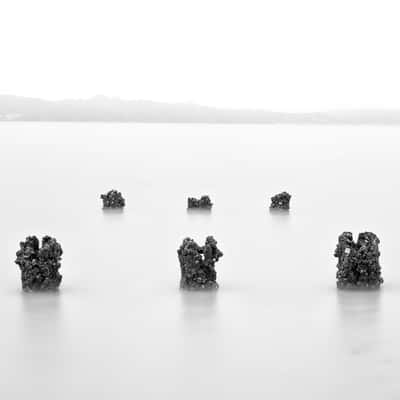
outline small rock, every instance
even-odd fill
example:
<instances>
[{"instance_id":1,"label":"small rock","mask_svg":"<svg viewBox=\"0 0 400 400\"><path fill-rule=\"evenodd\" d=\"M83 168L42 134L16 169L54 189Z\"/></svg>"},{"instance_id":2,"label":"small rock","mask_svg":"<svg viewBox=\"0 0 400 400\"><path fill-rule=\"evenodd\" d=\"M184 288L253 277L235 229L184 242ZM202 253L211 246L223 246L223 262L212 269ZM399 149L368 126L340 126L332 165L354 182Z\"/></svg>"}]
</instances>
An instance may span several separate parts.
<instances>
[{"instance_id":1,"label":"small rock","mask_svg":"<svg viewBox=\"0 0 400 400\"><path fill-rule=\"evenodd\" d=\"M289 210L290 206L290 202L291 196L288 192L283 192L271 197L271 203L270 208L273 209L278 209Z\"/></svg>"},{"instance_id":2,"label":"small rock","mask_svg":"<svg viewBox=\"0 0 400 400\"><path fill-rule=\"evenodd\" d=\"M122 196L121 192L119 192L115 190L110 190L109 192L100 196L103 201L103 207L106 208L123 208L125 205L125 200Z\"/></svg>"},{"instance_id":3,"label":"small rock","mask_svg":"<svg viewBox=\"0 0 400 400\"><path fill-rule=\"evenodd\" d=\"M205 195L200 198L201 199L192 198L188 198L188 208L207 208L207 209L211 208L213 204L211 201L209 196Z\"/></svg>"}]
</instances>

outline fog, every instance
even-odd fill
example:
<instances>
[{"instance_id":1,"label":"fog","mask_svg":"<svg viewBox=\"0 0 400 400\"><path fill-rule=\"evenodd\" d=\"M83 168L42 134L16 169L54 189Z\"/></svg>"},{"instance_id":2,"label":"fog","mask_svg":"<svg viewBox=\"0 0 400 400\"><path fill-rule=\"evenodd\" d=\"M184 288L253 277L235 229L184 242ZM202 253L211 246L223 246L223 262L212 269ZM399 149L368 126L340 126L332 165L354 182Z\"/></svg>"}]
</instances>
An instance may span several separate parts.
<instances>
[{"instance_id":1,"label":"fog","mask_svg":"<svg viewBox=\"0 0 400 400\"><path fill-rule=\"evenodd\" d=\"M8 400L36 397L43 399L87 399L222 398L241 399L246 395L253 399L336 398L362 397L366 399L392 398L400 391L397 376L400 357L398 311L400 284L396 206L400 200L396 174L400 166L398 151L400 141L396 127L339 126L245 125L25 123L7 122L0 124L1 209L0 308L3 320L0 332L0 395ZM335 287L336 260L333 255L339 233L351 230L355 236L366 230L376 233L381 240L381 266L385 283L379 292L340 292ZM58 294L22 293L18 267L14 263L19 241L32 234L55 236L65 250L60 271L64 278ZM202 243L208 234L214 235L224 255L216 265L220 288L217 292L187 293L179 290L179 267L176 250L187 235ZM123 212L104 212L99 195L113 188L120 190L128 202ZM186 212L186 197L209 194L215 205L210 213ZM284 189L293 195L289 213L270 213L269 198Z\"/></svg>"}]
</instances>

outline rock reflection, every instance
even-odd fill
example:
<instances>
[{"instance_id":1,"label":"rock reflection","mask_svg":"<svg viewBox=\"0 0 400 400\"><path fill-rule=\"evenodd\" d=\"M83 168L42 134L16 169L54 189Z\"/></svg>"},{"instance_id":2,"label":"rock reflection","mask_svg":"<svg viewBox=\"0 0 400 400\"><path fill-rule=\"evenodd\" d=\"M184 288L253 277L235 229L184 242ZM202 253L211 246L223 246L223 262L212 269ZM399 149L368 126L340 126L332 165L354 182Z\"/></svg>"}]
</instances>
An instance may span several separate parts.
<instances>
[{"instance_id":1,"label":"rock reflection","mask_svg":"<svg viewBox=\"0 0 400 400\"><path fill-rule=\"evenodd\" d=\"M108 216L121 215L124 213L124 209L122 208L102 208L103 214L104 216Z\"/></svg>"},{"instance_id":2,"label":"rock reflection","mask_svg":"<svg viewBox=\"0 0 400 400\"><path fill-rule=\"evenodd\" d=\"M272 223L272 224L277 226L277 227L281 226L281 227L285 226L285 230L290 223L291 219L291 215L289 210L275 209L273 209L269 208L269 214L270 214L272 218L268 220Z\"/></svg>"},{"instance_id":3,"label":"rock reflection","mask_svg":"<svg viewBox=\"0 0 400 400\"><path fill-rule=\"evenodd\" d=\"M119 208L113 209L103 208L102 211L103 218L105 223L108 224L113 225L118 222L117 226L119 226L121 221L126 217L126 215L123 208Z\"/></svg>"},{"instance_id":4,"label":"rock reflection","mask_svg":"<svg viewBox=\"0 0 400 400\"><path fill-rule=\"evenodd\" d=\"M217 321L217 298L218 290L189 291L181 290L180 292L182 304L183 318L183 322L188 328L197 330L203 327L208 329L214 327Z\"/></svg>"},{"instance_id":5,"label":"rock reflection","mask_svg":"<svg viewBox=\"0 0 400 400\"><path fill-rule=\"evenodd\" d=\"M189 208L185 211L187 211L187 215L192 218L201 216L202 217L206 217L210 218L212 214L212 210L211 209L193 208Z\"/></svg>"},{"instance_id":6,"label":"rock reflection","mask_svg":"<svg viewBox=\"0 0 400 400\"><path fill-rule=\"evenodd\" d=\"M371 352L378 346L380 341L381 297L381 290L337 290L337 299L339 318L339 326L341 330L342 340L349 352L354 355L358 355Z\"/></svg>"},{"instance_id":7,"label":"rock reflection","mask_svg":"<svg viewBox=\"0 0 400 400\"><path fill-rule=\"evenodd\" d=\"M221 340L217 298L218 290L202 291L189 291L181 290L182 312L182 321L184 334L182 338L182 348L183 356L186 361L196 359L200 364L211 365L218 359L218 355L221 350L222 343Z\"/></svg>"},{"instance_id":8,"label":"rock reflection","mask_svg":"<svg viewBox=\"0 0 400 400\"><path fill-rule=\"evenodd\" d=\"M279 209L275 208L269 208L269 213L272 215L284 217L288 218L290 215L290 210Z\"/></svg>"},{"instance_id":9,"label":"rock reflection","mask_svg":"<svg viewBox=\"0 0 400 400\"><path fill-rule=\"evenodd\" d=\"M25 347L27 351L32 352L36 351L49 353L56 352L62 345L63 326L62 321L61 293L58 291L51 291L53 292L36 293L22 292L21 297L22 302L21 317L21 329L20 333L22 341L21 345Z\"/></svg>"}]
</instances>

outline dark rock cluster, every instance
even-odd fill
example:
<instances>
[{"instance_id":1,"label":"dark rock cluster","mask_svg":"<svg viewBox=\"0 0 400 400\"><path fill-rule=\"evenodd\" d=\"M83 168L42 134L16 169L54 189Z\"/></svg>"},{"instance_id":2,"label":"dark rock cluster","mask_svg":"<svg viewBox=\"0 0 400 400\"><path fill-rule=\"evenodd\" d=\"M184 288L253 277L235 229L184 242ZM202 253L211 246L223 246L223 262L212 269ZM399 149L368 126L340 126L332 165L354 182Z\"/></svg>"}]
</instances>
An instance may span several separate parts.
<instances>
[{"instance_id":1,"label":"dark rock cluster","mask_svg":"<svg viewBox=\"0 0 400 400\"><path fill-rule=\"evenodd\" d=\"M200 199L192 198L188 198L188 208L204 208L208 209L212 207L213 203L211 201L209 196L205 195L206 196L202 196Z\"/></svg>"},{"instance_id":2,"label":"dark rock cluster","mask_svg":"<svg viewBox=\"0 0 400 400\"><path fill-rule=\"evenodd\" d=\"M106 208L123 208L125 205L125 200L122 196L121 192L119 192L115 190L110 190L109 192L100 196L103 201L103 207Z\"/></svg>"},{"instance_id":3,"label":"dark rock cluster","mask_svg":"<svg viewBox=\"0 0 400 400\"><path fill-rule=\"evenodd\" d=\"M271 204L270 208L273 209L278 209L289 210L290 206L290 202L291 196L288 192L283 192L271 197Z\"/></svg>"},{"instance_id":4,"label":"dark rock cluster","mask_svg":"<svg viewBox=\"0 0 400 400\"><path fill-rule=\"evenodd\" d=\"M39 239L35 236L29 236L24 242L20 242L20 250L16 251L17 258L15 262L19 267L21 271L22 288L29 291L44 290L53 290L58 288L62 280L62 276L59 272L61 256L63 253L61 246L55 239L48 236L43 237L41 247L39 247Z\"/></svg>"},{"instance_id":5,"label":"dark rock cluster","mask_svg":"<svg viewBox=\"0 0 400 400\"><path fill-rule=\"evenodd\" d=\"M380 257L379 246L380 241L377 236L371 232L360 233L356 244L353 240L352 232L344 232L339 236L339 240L335 251L334 256L338 258L337 270L337 288L379 288L383 281L381 274L381 268L379 262L379 255Z\"/></svg>"},{"instance_id":6,"label":"dark rock cluster","mask_svg":"<svg viewBox=\"0 0 400 400\"><path fill-rule=\"evenodd\" d=\"M204 289L217 289L218 285L216 281L216 277L215 264L223 254L217 247L217 242L212 236L208 236L204 246L199 246L192 238L185 238L182 244L178 250L178 255L181 271L181 278L180 287L183 289L195 290Z\"/></svg>"}]
</instances>

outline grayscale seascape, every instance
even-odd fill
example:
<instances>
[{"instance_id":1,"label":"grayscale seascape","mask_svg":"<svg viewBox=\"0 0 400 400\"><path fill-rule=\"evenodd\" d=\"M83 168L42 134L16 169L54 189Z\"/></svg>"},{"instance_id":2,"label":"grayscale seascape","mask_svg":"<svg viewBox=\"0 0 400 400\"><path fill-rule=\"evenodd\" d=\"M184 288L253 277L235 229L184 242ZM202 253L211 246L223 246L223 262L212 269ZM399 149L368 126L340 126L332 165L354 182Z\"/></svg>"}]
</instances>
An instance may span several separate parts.
<instances>
[{"instance_id":1,"label":"grayscale seascape","mask_svg":"<svg viewBox=\"0 0 400 400\"><path fill-rule=\"evenodd\" d=\"M0 333L0 399L37 398L42 400L119 399L295 399L396 398L400 389L397 373L400 367L400 288L399 219L400 189L399 126L276 125L229 125L2 122L0 126L0 160L1 182L0 232L1 244L0 312L2 317ZM385 281L380 291L337 291L335 277L337 260L333 256L339 233L373 231L380 239L382 273ZM18 268L14 261L19 242L32 234L40 236L48 234L58 239L64 250L60 272L64 279L58 293L22 293ZM180 271L176 251L187 235L202 244L207 235L214 235L224 255L216 265L220 289L215 292L183 292L179 290ZM103 211L100 194L112 189L120 190L127 201L124 211ZM290 212L269 212L269 197L284 190L292 194ZM187 197L209 194L214 205L211 211L186 211Z\"/></svg>"}]
</instances>

